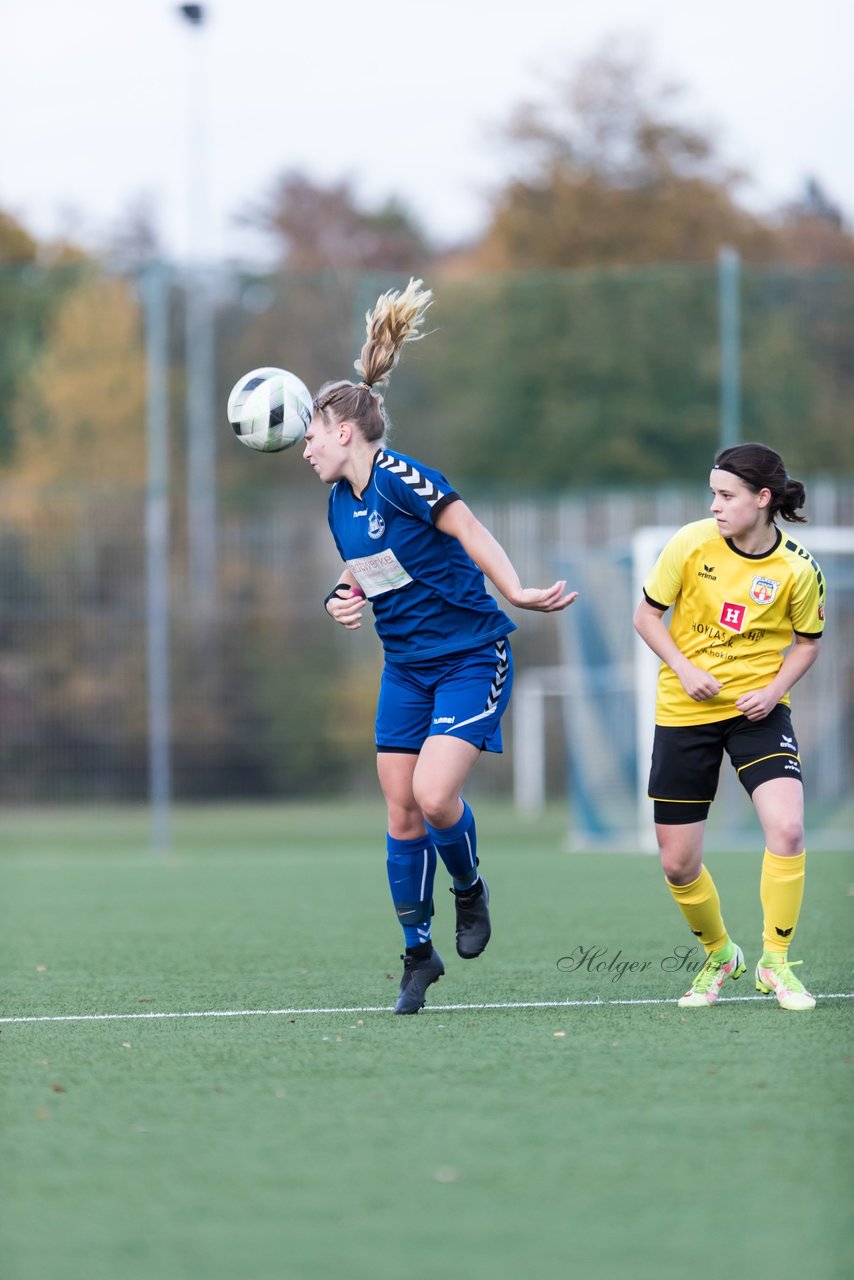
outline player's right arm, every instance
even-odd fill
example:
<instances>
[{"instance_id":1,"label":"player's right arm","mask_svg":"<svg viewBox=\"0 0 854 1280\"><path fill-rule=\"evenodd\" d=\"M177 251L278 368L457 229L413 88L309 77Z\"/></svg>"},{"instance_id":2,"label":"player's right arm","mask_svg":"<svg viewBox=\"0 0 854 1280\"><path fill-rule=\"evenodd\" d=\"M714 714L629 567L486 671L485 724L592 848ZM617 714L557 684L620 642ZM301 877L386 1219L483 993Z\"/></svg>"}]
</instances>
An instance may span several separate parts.
<instances>
[{"instance_id":1,"label":"player's right arm","mask_svg":"<svg viewBox=\"0 0 854 1280\"><path fill-rule=\"evenodd\" d=\"M324 606L327 612L334 620L347 629L358 629L361 625L362 613L366 602L364 594L349 569L345 569L339 576L336 585L326 598Z\"/></svg>"},{"instance_id":2,"label":"player's right arm","mask_svg":"<svg viewBox=\"0 0 854 1280\"><path fill-rule=\"evenodd\" d=\"M704 701L714 697L721 691L722 686L715 676L694 664L681 652L663 622L663 617L666 610L658 608L644 598L638 606L633 619L634 628L648 646L676 675L687 695L695 701Z\"/></svg>"}]
</instances>

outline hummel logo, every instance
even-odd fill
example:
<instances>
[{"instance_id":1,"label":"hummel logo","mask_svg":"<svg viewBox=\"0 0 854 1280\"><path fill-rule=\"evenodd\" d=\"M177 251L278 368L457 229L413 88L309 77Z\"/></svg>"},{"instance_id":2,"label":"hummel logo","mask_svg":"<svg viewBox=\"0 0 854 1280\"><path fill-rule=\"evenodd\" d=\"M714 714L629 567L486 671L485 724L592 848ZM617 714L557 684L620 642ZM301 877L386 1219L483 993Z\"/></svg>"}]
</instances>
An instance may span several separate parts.
<instances>
[{"instance_id":1,"label":"hummel logo","mask_svg":"<svg viewBox=\"0 0 854 1280\"><path fill-rule=\"evenodd\" d=\"M444 495L430 480L422 476L416 468L400 459L396 458L381 450L378 456L377 465L395 475L427 501L428 505L432 508Z\"/></svg>"},{"instance_id":2,"label":"hummel logo","mask_svg":"<svg viewBox=\"0 0 854 1280\"><path fill-rule=\"evenodd\" d=\"M786 929L780 929L779 927L775 927L775 932L781 937L786 938L790 936L793 931L793 927Z\"/></svg>"}]
</instances>

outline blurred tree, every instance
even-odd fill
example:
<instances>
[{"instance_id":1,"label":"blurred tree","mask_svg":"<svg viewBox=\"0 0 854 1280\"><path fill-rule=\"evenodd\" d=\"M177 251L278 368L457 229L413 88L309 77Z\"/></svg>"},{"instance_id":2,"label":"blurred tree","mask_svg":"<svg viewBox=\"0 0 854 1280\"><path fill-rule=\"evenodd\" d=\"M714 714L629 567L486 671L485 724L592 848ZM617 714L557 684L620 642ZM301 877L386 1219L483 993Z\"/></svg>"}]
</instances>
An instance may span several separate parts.
<instances>
[{"instance_id":1,"label":"blurred tree","mask_svg":"<svg viewBox=\"0 0 854 1280\"><path fill-rule=\"evenodd\" d=\"M443 465L470 484L552 492L595 484L656 483L692 472L699 457L705 458L716 433L716 308L713 272L659 270L647 273L596 272L502 279L458 289L442 309L442 325L430 352L425 347L422 377L430 380L426 403L436 407L429 424Z\"/></svg>"},{"instance_id":2,"label":"blurred tree","mask_svg":"<svg viewBox=\"0 0 854 1280\"><path fill-rule=\"evenodd\" d=\"M343 269L396 270L416 272L434 256L426 237L402 203L393 197L375 209L360 208L347 180L326 186L315 184L303 174L290 171L279 180L267 201L244 212L238 220L271 236L283 263L295 270Z\"/></svg>"},{"instance_id":3,"label":"blurred tree","mask_svg":"<svg viewBox=\"0 0 854 1280\"><path fill-rule=\"evenodd\" d=\"M114 266L127 270L138 269L153 259L166 256L163 250L157 220L156 202L151 196L143 193L138 195L129 202L121 216L107 234L102 251Z\"/></svg>"},{"instance_id":4,"label":"blurred tree","mask_svg":"<svg viewBox=\"0 0 854 1280\"><path fill-rule=\"evenodd\" d=\"M807 179L802 195L783 209L781 236L784 260L794 265L810 267L854 265L854 236L846 226L841 209L833 202L815 177Z\"/></svg>"},{"instance_id":5,"label":"blurred tree","mask_svg":"<svg viewBox=\"0 0 854 1280\"><path fill-rule=\"evenodd\" d=\"M653 84L640 56L619 43L591 57L568 82L557 87L551 100L521 105L502 132L518 160L516 175L495 196L490 225L469 259L473 267L494 269L713 261L722 242L736 246L748 261L763 261L775 256L777 240L773 230L738 206L734 193L742 175L722 162L710 132L680 122L674 115L677 87Z\"/></svg>"},{"instance_id":6,"label":"blurred tree","mask_svg":"<svg viewBox=\"0 0 854 1280\"><path fill-rule=\"evenodd\" d=\"M12 215L0 209L0 265L31 263L36 261L38 249L37 241Z\"/></svg>"},{"instance_id":7,"label":"blurred tree","mask_svg":"<svg viewBox=\"0 0 854 1280\"><path fill-rule=\"evenodd\" d=\"M31 265L37 263L46 266L58 266L85 262L87 257L84 251L70 239L65 237L49 241L39 240L15 217L8 212L0 209L0 267Z\"/></svg>"},{"instance_id":8,"label":"blurred tree","mask_svg":"<svg viewBox=\"0 0 854 1280\"><path fill-rule=\"evenodd\" d=\"M0 386L0 401L7 410L0 415L0 466L9 462L14 452L15 441L10 407L14 404L19 386L39 352L51 317L60 300L76 280L82 256L78 250L66 244L43 245L11 214L0 210Z\"/></svg>"},{"instance_id":9,"label":"blurred tree","mask_svg":"<svg viewBox=\"0 0 854 1280\"><path fill-rule=\"evenodd\" d=\"M703 472L719 441L718 295L715 269L673 266L630 270L606 269L504 276L444 284L433 318L438 330L396 373L389 406L393 418L400 417L403 450L412 438L429 441L430 457L461 486L519 492L553 492L590 486L677 483ZM777 443L801 474L854 471L854 434L850 430L854 372L850 354L854 301L854 274L748 267L743 274L742 378L744 433Z\"/></svg>"},{"instance_id":10,"label":"blurred tree","mask_svg":"<svg viewBox=\"0 0 854 1280\"><path fill-rule=\"evenodd\" d=\"M138 304L131 281L89 273L58 302L37 357L29 367L11 416L17 441L15 461L16 503L38 502L37 491L57 484L83 486L121 484L129 489L139 489L145 480L145 363Z\"/></svg>"}]
</instances>

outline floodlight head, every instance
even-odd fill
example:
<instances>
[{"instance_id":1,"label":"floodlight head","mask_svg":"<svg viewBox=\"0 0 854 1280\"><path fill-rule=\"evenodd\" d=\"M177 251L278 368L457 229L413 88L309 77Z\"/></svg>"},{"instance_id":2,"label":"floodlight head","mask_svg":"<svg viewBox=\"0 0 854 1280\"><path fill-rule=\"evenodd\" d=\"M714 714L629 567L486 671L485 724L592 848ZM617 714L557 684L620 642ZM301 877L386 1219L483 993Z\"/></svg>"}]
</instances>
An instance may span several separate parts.
<instances>
[{"instance_id":1,"label":"floodlight head","mask_svg":"<svg viewBox=\"0 0 854 1280\"><path fill-rule=\"evenodd\" d=\"M184 18L194 26L201 26L204 20L204 6L200 4L183 4L178 6L179 11Z\"/></svg>"}]
</instances>

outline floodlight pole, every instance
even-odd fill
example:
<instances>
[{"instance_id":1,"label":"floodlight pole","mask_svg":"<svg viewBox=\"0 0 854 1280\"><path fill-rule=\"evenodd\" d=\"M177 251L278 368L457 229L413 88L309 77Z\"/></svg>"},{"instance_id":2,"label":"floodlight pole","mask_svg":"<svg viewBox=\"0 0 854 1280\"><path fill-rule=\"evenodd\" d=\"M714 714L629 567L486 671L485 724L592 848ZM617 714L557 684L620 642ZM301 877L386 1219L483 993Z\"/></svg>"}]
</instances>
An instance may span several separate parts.
<instances>
[{"instance_id":1,"label":"floodlight pole","mask_svg":"<svg viewBox=\"0 0 854 1280\"><path fill-rule=\"evenodd\" d=\"M170 545L168 401L168 300L166 271L162 264L154 261L145 270L141 283L145 328L147 391L146 573L146 607L149 792L152 848L158 853L168 852L171 835L170 601Z\"/></svg>"},{"instance_id":2,"label":"floodlight pole","mask_svg":"<svg viewBox=\"0 0 854 1280\"><path fill-rule=\"evenodd\" d=\"M740 302L741 272L739 253L731 246L722 246L719 252L718 265L720 379L720 449L726 448L739 443L741 436Z\"/></svg>"},{"instance_id":3,"label":"floodlight pole","mask_svg":"<svg viewBox=\"0 0 854 1280\"><path fill-rule=\"evenodd\" d=\"M188 555L188 600L193 620L202 623L209 621L215 612L217 593L217 524L215 370L212 267L208 264L209 148L207 121L207 74L204 37L205 5L178 5L179 12L191 29L187 80L188 92L188 199L188 264L185 276L185 309L187 464L186 487Z\"/></svg>"}]
</instances>

